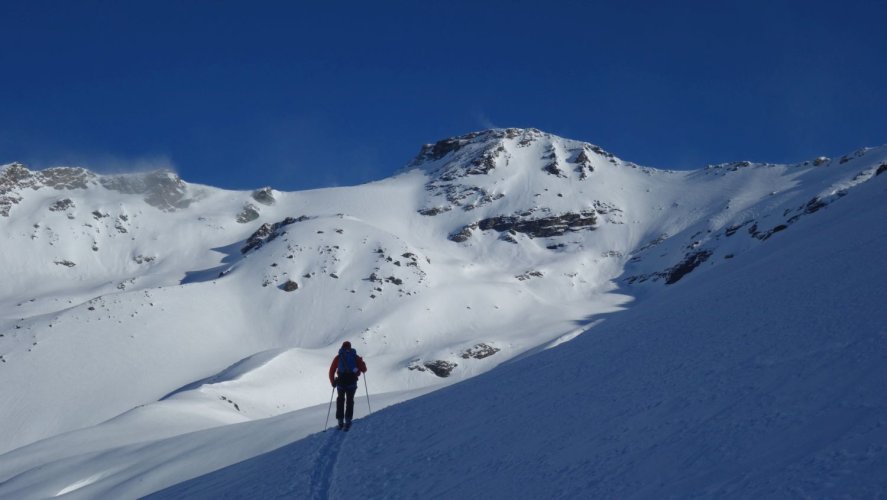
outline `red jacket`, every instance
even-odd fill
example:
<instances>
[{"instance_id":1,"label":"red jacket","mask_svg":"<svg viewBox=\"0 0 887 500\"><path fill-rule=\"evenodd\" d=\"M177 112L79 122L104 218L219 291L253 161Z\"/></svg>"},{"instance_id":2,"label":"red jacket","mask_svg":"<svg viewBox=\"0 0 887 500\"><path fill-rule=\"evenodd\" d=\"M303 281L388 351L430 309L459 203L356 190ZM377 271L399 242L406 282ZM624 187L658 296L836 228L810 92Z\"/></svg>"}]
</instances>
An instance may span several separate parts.
<instances>
[{"instance_id":1,"label":"red jacket","mask_svg":"<svg viewBox=\"0 0 887 500\"><path fill-rule=\"evenodd\" d=\"M339 361L339 357L337 354L333 359L333 360L330 366L329 373L329 379L331 384L334 384L335 377L338 367ZM360 373L365 373L368 370L362 358L358 355L356 359L357 367L359 371L358 376L359 378Z\"/></svg>"}]
</instances>

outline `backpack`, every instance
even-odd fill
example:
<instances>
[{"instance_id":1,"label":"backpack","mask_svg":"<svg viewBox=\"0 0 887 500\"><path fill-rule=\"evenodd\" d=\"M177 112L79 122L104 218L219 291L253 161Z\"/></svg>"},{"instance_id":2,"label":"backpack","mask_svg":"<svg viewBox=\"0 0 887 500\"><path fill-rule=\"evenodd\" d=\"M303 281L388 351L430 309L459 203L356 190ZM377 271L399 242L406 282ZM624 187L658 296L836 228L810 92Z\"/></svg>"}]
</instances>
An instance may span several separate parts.
<instances>
[{"instance_id":1,"label":"backpack","mask_svg":"<svg viewBox=\"0 0 887 500\"><path fill-rule=\"evenodd\" d=\"M356 386L357 381L360 372L358 367L356 350L343 348L339 350L337 374L342 387Z\"/></svg>"}]
</instances>

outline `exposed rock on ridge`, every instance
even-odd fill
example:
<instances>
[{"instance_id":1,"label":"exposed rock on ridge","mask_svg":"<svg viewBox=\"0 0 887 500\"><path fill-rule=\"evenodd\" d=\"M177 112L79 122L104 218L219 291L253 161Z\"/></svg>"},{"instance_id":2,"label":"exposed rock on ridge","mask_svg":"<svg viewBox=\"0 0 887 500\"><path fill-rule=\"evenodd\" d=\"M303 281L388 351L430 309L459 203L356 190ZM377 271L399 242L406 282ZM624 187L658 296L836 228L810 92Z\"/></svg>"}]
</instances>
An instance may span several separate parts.
<instances>
[{"instance_id":1,"label":"exposed rock on ridge","mask_svg":"<svg viewBox=\"0 0 887 500\"><path fill-rule=\"evenodd\" d=\"M88 189L99 186L126 194L135 194L142 195L145 202L154 207L164 211L173 211L186 208L194 201L187 184L173 172L169 170L161 170L145 173L102 176L81 167L58 167L37 171L32 171L20 163L13 163L0 169L0 216L8 217L12 207L22 201L21 192L28 189L37 190L48 188L59 190L69 190Z\"/></svg>"},{"instance_id":2,"label":"exposed rock on ridge","mask_svg":"<svg viewBox=\"0 0 887 500\"><path fill-rule=\"evenodd\" d=\"M464 242L470 237L474 228L483 231L494 230L500 233L508 233L512 235L519 233L535 238L542 238L562 236L567 232L585 230L593 230L597 221L597 216L594 210L586 210L578 212L570 212L558 215L535 218L531 216L532 211L510 216L501 216L484 219L473 224L464 227L449 237L452 242Z\"/></svg>"}]
</instances>

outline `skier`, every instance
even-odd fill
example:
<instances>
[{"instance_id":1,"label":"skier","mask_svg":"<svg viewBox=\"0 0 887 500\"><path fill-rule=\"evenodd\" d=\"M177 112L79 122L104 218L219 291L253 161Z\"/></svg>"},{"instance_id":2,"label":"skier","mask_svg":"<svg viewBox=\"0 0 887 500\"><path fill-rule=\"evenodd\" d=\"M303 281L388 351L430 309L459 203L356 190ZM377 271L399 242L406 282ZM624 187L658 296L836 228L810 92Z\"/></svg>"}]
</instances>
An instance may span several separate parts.
<instances>
[{"instance_id":1,"label":"skier","mask_svg":"<svg viewBox=\"0 0 887 500\"><path fill-rule=\"evenodd\" d=\"M367 371L367 367L362 359L351 346L350 341L344 341L338 355L334 357L329 370L329 380L333 387L337 389L338 395L336 403L336 415L339 430L349 430L352 422L354 402L354 395L357 389L359 376Z\"/></svg>"}]
</instances>

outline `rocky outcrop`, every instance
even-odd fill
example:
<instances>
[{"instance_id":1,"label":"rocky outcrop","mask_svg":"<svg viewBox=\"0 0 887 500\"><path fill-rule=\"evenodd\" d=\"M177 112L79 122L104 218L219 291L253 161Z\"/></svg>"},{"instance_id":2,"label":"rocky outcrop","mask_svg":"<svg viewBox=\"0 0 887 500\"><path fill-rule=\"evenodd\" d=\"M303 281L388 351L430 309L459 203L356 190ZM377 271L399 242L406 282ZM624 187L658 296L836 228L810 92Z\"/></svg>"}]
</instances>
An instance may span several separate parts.
<instances>
[{"instance_id":1,"label":"rocky outcrop","mask_svg":"<svg viewBox=\"0 0 887 500\"><path fill-rule=\"evenodd\" d=\"M665 284L670 285L676 283L709 259L713 253L711 250L700 250L686 254L682 260L677 264L661 272L655 272L650 274L636 275L625 278L625 281L629 284L641 283L650 280L657 281L664 278Z\"/></svg>"},{"instance_id":2,"label":"rocky outcrop","mask_svg":"<svg viewBox=\"0 0 887 500\"><path fill-rule=\"evenodd\" d=\"M543 273L539 271L529 271L514 277L519 281L524 281L529 280L533 278L539 278L543 277Z\"/></svg>"},{"instance_id":3,"label":"rocky outcrop","mask_svg":"<svg viewBox=\"0 0 887 500\"><path fill-rule=\"evenodd\" d=\"M594 230L597 219L596 211L590 210L578 211L544 217L532 217L532 211L510 216L501 216L485 219L473 224L464 227L449 237L450 241L461 242L466 241L471 235L474 228L483 231L493 230L501 233L524 234L533 238L544 238L561 236L568 232L573 232L583 230Z\"/></svg>"},{"instance_id":4,"label":"rocky outcrop","mask_svg":"<svg viewBox=\"0 0 887 500\"><path fill-rule=\"evenodd\" d=\"M282 284L279 288L284 291L289 292L296 291L299 287L299 286L297 282L291 280L287 280L286 282Z\"/></svg>"},{"instance_id":5,"label":"rocky outcrop","mask_svg":"<svg viewBox=\"0 0 887 500\"><path fill-rule=\"evenodd\" d=\"M453 208L450 206L436 206L434 207L426 208L418 210L418 214L426 216L433 216L450 211Z\"/></svg>"},{"instance_id":6,"label":"rocky outcrop","mask_svg":"<svg viewBox=\"0 0 887 500\"><path fill-rule=\"evenodd\" d=\"M26 189L37 190L44 188L50 188L58 190L84 189L95 182L96 175L83 168L61 167L48 169L41 171L31 171L22 164L14 163L4 167L0 172L0 216L8 217L12 207L23 199L19 192Z\"/></svg>"},{"instance_id":7,"label":"rocky outcrop","mask_svg":"<svg viewBox=\"0 0 887 500\"><path fill-rule=\"evenodd\" d=\"M243 208L240 213L239 212L235 219L237 223L248 223L255 220L259 218L260 215L257 206L248 203L243 206Z\"/></svg>"},{"instance_id":8,"label":"rocky outcrop","mask_svg":"<svg viewBox=\"0 0 887 500\"><path fill-rule=\"evenodd\" d=\"M541 159L547 162L542 169L547 174L562 178L566 178L567 176L562 168L556 151L553 145L548 145L546 152Z\"/></svg>"},{"instance_id":9,"label":"rocky outcrop","mask_svg":"<svg viewBox=\"0 0 887 500\"><path fill-rule=\"evenodd\" d=\"M520 144L525 145L532 141L533 137L543 134L535 129L525 129L510 128L506 129L495 129L473 132L462 136L447 138L432 144L424 145L415 159L410 163L414 167L424 163L436 161L463 150L468 146L474 144L504 139L512 139L519 136L523 136ZM497 150L498 144L489 149L484 151L477 157L473 159L471 163L482 170L489 165L485 160L485 154L489 153L490 149Z\"/></svg>"},{"instance_id":10,"label":"rocky outcrop","mask_svg":"<svg viewBox=\"0 0 887 500\"><path fill-rule=\"evenodd\" d=\"M734 235L737 232L743 227L755 221L751 220L747 220L739 224L728 226L725 230L725 236L729 237Z\"/></svg>"},{"instance_id":11,"label":"rocky outcrop","mask_svg":"<svg viewBox=\"0 0 887 500\"><path fill-rule=\"evenodd\" d=\"M414 162L426 162L439 160L452 153L459 150L476 138L482 136L485 132L475 132L462 136L444 139L432 144L424 144Z\"/></svg>"},{"instance_id":12,"label":"rocky outcrop","mask_svg":"<svg viewBox=\"0 0 887 500\"><path fill-rule=\"evenodd\" d=\"M31 171L21 164L15 163L0 169L0 215L8 216L11 207L21 201L20 191L27 189L37 190L45 188L60 190L68 190L85 189L99 185L107 189L127 194L142 194L145 202L154 207L164 211L173 211L186 208L194 201L189 195L187 184L171 171L161 170L145 173L108 176L100 176L86 169L78 167L58 167L37 171Z\"/></svg>"},{"instance_id":13,"label":"rocky outcrop","mask_svg":"<svg viewBox=\"0 0 887 500\"><path fill-rule=\"evenodd\" d=\"M49 211L57 212L60 211L65 211L75 207L74 201L68 198L64 198L55 202L49 207Z\"/></svg>"},{"instance_id":14,"label":"rocky outcrop","mask_svg":"<svg viewBox=\"0 0 887 500\"><path fill-rule=\"evenodd\" d=\"M426 185L426 189L435 198L445 198L446 202L432 198L428 205L418 210L420 214L428 216L438 215L458 207L467 211L490 204L504 197L504 193L489 185L479 186L467 177L489 175L500 169L507 169L512 159L512 153L517 154L516 149L525 148L541 140L545 143L536 145L545 149L538 167L546 173L561 179L575 177L572 172L578 172L579 180L586 179L594 171L593 160L595 155L602 156L612 163L616 163L615 156L592 144L573 143L565 150L557 138L536 129L493 129L448 139L424 146L420 153L409 166L427 168L432 178Z\"/></svg>"},{"instance_id":15,"label":"rocky outcrop","mask_svg":"<svg viewBox=\"0 0 887 500\"><path fill-rule=\"evenodd\" d=\"M101 177L99 181L106 189L117 191L126 194L137 194L144 195L144 201L150 205L163 211L169 212L188 207L194 200L189 197L187 184L176 174L170 170L159 170L148 173Z\"/></svg>"},{"instance_id":16,"label":"rocky outcrop","mask_svg":"<svg viewBox=\"0 0 887 500\"><path fill-rule=\"evenodd\" d=\"M499 157L505 153L505 147L501 144L492 144L484 149L477 155L469 160L467 164L464 168L459 165L455 165L459 168L451 168L444 172L439 178L443 181L452 181L464 176L475 175L486 175L492 170L496 168L496 163Z\"/></svg>"},{"instance_id":17,"label":"rocky outcrop","mask_svg":"<svg viewBox=\"0 0 887 500\"><path fill-rule=\"evenodd\" d=\"M436 360L432 361L428 361L420 364L418 360L413 362L408 366L408 370L415 370L423 372L429 370L437 376L443 378L447 378L458 365L455 363L442 360Z\"/></svg>"},{"instance_id":18,"label":"rocky outcrop","mask_svg":"<svg viewBox=\"0 0 887 500\"><path fill-rule=\"evenodd\" d=\"M265 187L254 191L251 195L254 200L260 203L268 206L273 205L276 201L274 194L273 189L269 187Z\"/></svg>"},{"instance_id":19,"label":"rocky outcrop","mask_svg":"<svg viewBox=\"0 0 887 500\"><path fill-rule=\"evenodd\" d=\"M577 172L580 174L580 180L585 180L594 170L590 155L590 147L586 145L578 154L575 160Z\"/></svg>"},{"instance_id":20,"label":"rocky outcrop","mask_svg":"<svg viewBox=\"0 0 887 500\"><path fill-rule=\"evenodd\" d=\"M490 204L494 201L503 198L504 194L498 193L494 194L481 187L455 184L433 182L426 186L427 190L432 191L433 195L443 196L450 205L438 206L421 209L417 212L422 215L433 216L450 210L454 207L460 207L466 211Z\"/></svg>"},{"instance_id":21,"label":"rocky outcrop","mask_svg":"<svg viewBox=\"0 0 887 500\"><path fill-rule=\"evenodd\" d=\"M471 225L465 226L458 231L452 234L448 237L451 241L459 243L466 241L471 237L473 229L477 229L477 224L473 224Z\"/></svg>"},{"instance_id":22,"label":"rocky outcrop","mask_svg":"<svg viewBox=\"0 0 887 500\"><path fill-rule=\"evenodd\" d=\"M464 359L482 359L493 355L500 351L500 349L485 343L479 343L461 352L460 356Z\"/></svg>"},{"instance_id":23,"label":"rocky outcrop","mask_svg":"<svg viewBox=\"0 0 887 500\"><path fill-rule=\"evenodd\" d=\"M154 256L145 256L140 254L133 257L133 261L138 264L141 264L153 262L157 258Z\"/></svg>"},{"instance_id":24,"label":"rocky outcrop","mask_svg":"<svg viewBox=\"0 0 887 500\"><path fill-rule=\"evenodd\" d=\"M543 170L550 175L553 175L557 177L564 178L566 177L557 160L554 159L544 167L543 166Z\"/></svg>"},{"instance_id":25,"label":"rocky outcrop","mask_svg":"<svg viewBox=\"0 0 887 500\"><path fill-rule=\"evenodd\" d=\"M713 253L707 250L701 250L686 255L682 261L676 265L668 269L664 274L665 283L670 285L677 282L707 260Z\"/></svg>"},{"instance_id":26,"label":"rocky outcrop","mask_svg":"<svg viewBox=\"0 0 887 500\"><path fill-rule=\"evenodd\" d=\"M283 228L294 223L300 222L310 219L306 216L301 216L297 218L288 217L281 221L272 224L264 223L246 240L246 244L241 249L241 253L245 254L252 250L259 248L278 237L281 233Z\"/></svg>"},{"instance_id":27,"label":"rocky outcrop","mask_svg":"<svg viewBox=\"0 0 887 500\"><path fill-rule=\"evenodd\" d=\"M603 216L606 222L614 224L623 224L623 211L614 204L598 200L594 200L593 203L594 210L598 215Z\"/></svg>"}]
</instances>

